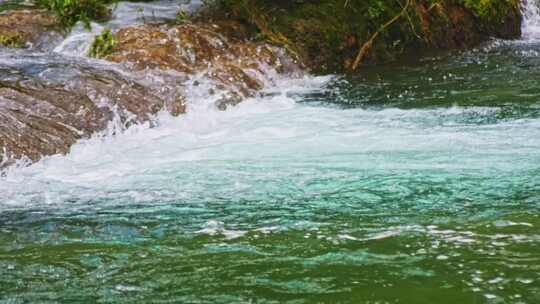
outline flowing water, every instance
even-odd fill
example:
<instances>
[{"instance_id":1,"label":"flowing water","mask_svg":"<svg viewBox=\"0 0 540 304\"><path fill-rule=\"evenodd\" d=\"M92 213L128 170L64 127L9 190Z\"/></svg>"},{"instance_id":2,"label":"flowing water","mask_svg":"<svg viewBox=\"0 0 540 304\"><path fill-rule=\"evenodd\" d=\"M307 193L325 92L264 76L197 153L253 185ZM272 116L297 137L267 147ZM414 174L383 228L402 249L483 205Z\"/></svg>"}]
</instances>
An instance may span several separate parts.
<instances>
[{"instance_id":1,"label":"flowing water","mask_svg":"<svg viewBox=\"0 0 540 304\"><path fill-rule=\"evenodd\" d=\"M254 98L224 112L214 110L196 88L188 97L188 114L176 119L160 113L156 127L136 126L114 136L98 136L75 145L67 156L51 156L29 167L12 169L0 182L0 303L67 302L282 303L341 302L364 303L540 303L540 39L540 18L534 2L525 3L524 36L520 41L493 41L469 52L438 54L391 66L366 68L361 77L347 79L333 76L281 79L267 89L263 97ZM70 55L69 42L55 52Z\"/></svg>"}]
</instances>

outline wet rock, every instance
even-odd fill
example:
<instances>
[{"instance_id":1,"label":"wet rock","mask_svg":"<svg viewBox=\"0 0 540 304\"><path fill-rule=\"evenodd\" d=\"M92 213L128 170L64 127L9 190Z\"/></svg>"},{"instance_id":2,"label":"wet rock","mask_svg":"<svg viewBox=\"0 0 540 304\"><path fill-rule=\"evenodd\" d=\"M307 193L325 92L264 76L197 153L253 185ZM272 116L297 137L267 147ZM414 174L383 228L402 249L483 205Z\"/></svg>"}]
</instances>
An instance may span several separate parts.
<instances>
[{"instance_id":1,"label":"wet rock","mask_svg":"<svg viewBox=\"0 0 540 304\"><path fill-rule=\"evenodd\" d=\"M19 9L6 12L0 14L0 44L9 47L29 47L46 50L54 46L52 42L61 39L62 36L59 31L57 18L52 14L44 10L30 9Z\"/></svg>"},{"instance_id":2,"label":"wet rock","mask_svg":"<svg viewBox=\"0 0 540 304\"><path fill-rule=\"evenodd\" d=\"M71 145L81 138L87 138L93 134L106 128L112 120L126 127L131 124L149 121L154 114L165 107L176 114L184 112L182 101L168 103L139 84L114 71L101 69L73 63L61 63L52 61L46 64L35 62L25 65L10 66L0 65L0 167L9 165L17 159L26 157L32 161L39 160L42 156L68 152Z\"/></svg>"},{"instance_id":3,"label":"wet rock","mask_svg":"<svg viewBox=\"0 0 540 304\"><path fill-rule=\"evenodd\" d=\"M464 48L473 46L484 40L489 36L494 36L507 39L518 38L521 34L521 18L519 10L517 6L506 11L503 20L494 24L483 21L470 10L463 6L451 3L435 5L429 3L421 2L416 5L416 11L419 18L422 36L430 47L445 49L450 48Z\"/></svg>"},{"instance_id":4,"label":"wet rock","mask_svg":"<svg viewBox=\"0 0 540 304\"><path fill-rule=\"evenodd\" d=\"M193 23L186 23L179 25L147 25L124 28L117 32L115 36L116 44L115 50L104 58L111 61L126 63L129 67L135 70L156 69L171 70L190 75L201 74L214 82L216 92L220 91L223 96L218 103L219 109L225 109L228 105L237 103L246 97L252 96L267 84L273 82L273 75L299 73L299 69L287 55L282 50L263 43L258 43L247 41L242 31L240 26L234 23L211 24Z\"/></svg>"},{"instance_id":5,"label":"wet rock","mask_svg":"<svg viewBox=\"0 0 540 304\"><path fill-rule=\"evenodd\" d=\"M282 50L265 44L247 41L241 30L235 30L235 25L199 24L185 23L180 25L144 25L125 28L115 34L116 43L113 51L105 59L123 64L108 64L93 60L68 58L51 53L34 55L26 50L11 50L8 54L0 56L0 169L13 163L18 159L27 158L34 162L46 155L67 153L75 142L108 128L114 122L124 128L136 123L151 122L156 113L163 109L176 116L186 111L186 91L192 86L199 86L195 91L199 92L203 86L216 102L217 108L224 109L256 94L268 84L274 81L277 74L301 74L300 70L291 58ZM33 17L24 11L17 11L0 21L0 29L7 33L11 21L20 20L16 32L28 42L37 43L54 23L53 19L38 15Z\"/></svg>"},{"instance_id":6,"label":"wet rock","mask_svg":"<svg viewBox=\"0 0 540 304\"><path fill-rule=\"evenodd\" d=\"M471 12L461 6L455 5L444 5L431 6L426 3L421 3L417 5L417 11L420 21L421 28L423 36L427 43L437 48L462 48L476 44L484 38L478 30L474 17Z\"/></svg>"}]
</instances>

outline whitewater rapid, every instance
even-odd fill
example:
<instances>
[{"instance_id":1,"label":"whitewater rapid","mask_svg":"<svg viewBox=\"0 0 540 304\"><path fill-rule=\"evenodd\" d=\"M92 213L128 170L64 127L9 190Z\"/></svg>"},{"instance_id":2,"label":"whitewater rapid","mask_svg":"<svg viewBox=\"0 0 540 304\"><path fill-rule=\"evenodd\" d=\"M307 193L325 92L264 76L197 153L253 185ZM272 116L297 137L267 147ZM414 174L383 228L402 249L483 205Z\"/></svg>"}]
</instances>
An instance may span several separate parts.
<instances>
[{"instance_id":1,"label":"whitewater rapid","mask_svg":"<svg viewBox=\"0 0 540 304\"><path fill-rule=\"evenodd\" d=\"M163 111L146 123L127 127L115 118L107 130L74 144L68 154L48 156L29 166L22 162L0 175L0 302L70 302L281 303L285 302L446 303L539 303L540 296L540 71L539 14L533 1L524 2L523 39L516 41L491 41L473 50L441 54L389 67L366 67L358 77L308 75L294 78L270 74L261 93L221 112L208 89L216 87L202 75L180 79L176 73L126 71L121 65L85 57L87 46L102 24L89 33L78 27L50 54L22 50L0 55L0 64L19 67L37 73L47 73L45 80L60 80L70 76L60 67L71 66L75 72L88 67L117 73L153 89L175 89L181 81L188 111L175 118ZM119 4L109 27L145 22L129 13L133 10L148 12L144 18L173 18L171 11L159 10L166 1L156 3Z\"/></svg>"},{"instance_id":2,"label":"whitewater rapid","mask_svg":"<svg viewBox=\"0 0 540 304\"><path fill-rule=\"evenodd\" d=\"M522 13L523 17L522 22L522 40L529 41L540 40L540 8L538 0L523 0L521 6Z\"/></svg>"},{"instance_id":3,"label":"whitewater rapid","mask_svg":"<svg viewBox=\"0 0 540 304\"><path fill-rule=\"evenodd\" d=\"M159 23L170 21L175 19L177 12L181 10L187 13L192 13L201 7L202 2L198 0L189 1L181 0L161 0L149 3L139 2L127 2L121 1L114 5L111 19L105 23L90 22L90 29L82 22L78 22L71 30L68 36L54 48L54 52L67 56L73 56L78 57L87 55L91 45L96 35L98 35L105 29L109 29L115 31L125 27L144 24Z\"/></svg>"},{"instance_id":4,"label":"whitewater rapid","mask_svg":"<svg viewBox=\"0 0 540 304\"><path fill-rule=\"evenodd\" d=\"M282 78L267 86L262 94L224 112L216 109L206 86L198 84L187 90L187 115L173 117L160 112L153 125L145 124L126 129L110 124L114 131L106 131L74 145L68 155L50 156L26 168L23 163L8 169L0 183L0 190L3 194L2 208L20 207L30 203L59 204L93 198L113 199L117 197L144 197L151 201L164 195L171 199L201 195L208 191L231 193L255 187L250 176L261 176L258 182L267 183L284 176L294 182L300 182L310 174L320 174L329 178L333 176L331 168L347 168L352 171L417 170L470 171L476 174L496 174L529 169L531 161L537 161L540 148L540 122L537 118L503 119L495 118L504 114L504 108L485 106L451 106L411 109L358 107L345 109L326 99L342 98L331 88L342 80L335 76L306 76L299 79ZM82 30L77 28L55 50L58 54L72 56L84 54L78 47L87 48L94 34L100 31L100 25L93 25L93 32L81 34ZM159 1L155 10L144 4L120 4L115 11L116 17L105 26L120 26L140 22L141 18L129 18L131 10L141 10L132 5L142 5L147 10L160 12L156 18L172 18L169 10L161 10ZM523 41L531 40L537 32L538 8L530 1L524 4ZM204 182L211 177L220 181L210 186ZM320 95L320 99L303 101L311 94ZM424 86L430 87L431 79L423 79ZM400 93L395 99L404 98Z\"/></svg>"},{"instance_id":5,"label":"whitewater rapid","mask_svg":"<svg viewBox=\"0 0 540 304\"><path fill-rule=\"evenodd\" d=\"M300 183L315 176L322 178L338 178L341 170L352 172L372 172L422 170L469 172L480 175L509 174L530 169L531 161L540 160L540 119L522 119L477 125L475 118L495 116L499 110L487 107L460 107L408 110L392 109L378 110L352 109L346 110L330 106L302 104L288 94L300 94L289 87L280 89L277 95L247 101L225 112L214 110L189 112L180 119L161 113L156 127L142 126L133 127L116 136L95 137L74 145L68 155L49 156L29 167L12 169L0 184L0 190L3 194L2 207L24 206L29 203L50 204L100 199L111 200L121 198L149 202L217 193L233 195L256 188L258 184L287 180L293 183ZM307 78L300 84L302 90L323 85L329 78ZM473 117L470 122L465 117Z\"/></svg>"}]
</instances>

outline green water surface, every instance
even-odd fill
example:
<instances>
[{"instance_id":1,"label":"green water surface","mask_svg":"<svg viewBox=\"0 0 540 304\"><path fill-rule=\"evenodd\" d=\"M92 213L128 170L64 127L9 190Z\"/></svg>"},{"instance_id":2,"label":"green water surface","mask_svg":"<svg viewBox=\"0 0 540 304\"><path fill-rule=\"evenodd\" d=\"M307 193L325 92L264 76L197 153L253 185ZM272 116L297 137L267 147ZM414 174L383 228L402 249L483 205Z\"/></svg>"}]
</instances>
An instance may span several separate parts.
<instances>
[{"instance_id":1,"label":"green water surface","mask_svg":"<svg viewBox=\"0 0 540 304\"><path fill-rule=\"evenodd\" d=\"M116 152L92 154L83 148L68 156L28 169L28 175L0 178L0 244L0 303L110 303L540 303L540 45L496 41L474 51L436 55L388 66L365 68L361 77L336 79L326 89L308 93L288 94L297 104L263 113L251 112L199 137L200 146L182 146L188 135L156 136L152 145L135 143ZM125 143L119 139L103 144L106 149ZM77 157L93 157L91 161L77 161ZM260 100L261 104L271 104L272 100Z\"/></svg>"}]
</instances>

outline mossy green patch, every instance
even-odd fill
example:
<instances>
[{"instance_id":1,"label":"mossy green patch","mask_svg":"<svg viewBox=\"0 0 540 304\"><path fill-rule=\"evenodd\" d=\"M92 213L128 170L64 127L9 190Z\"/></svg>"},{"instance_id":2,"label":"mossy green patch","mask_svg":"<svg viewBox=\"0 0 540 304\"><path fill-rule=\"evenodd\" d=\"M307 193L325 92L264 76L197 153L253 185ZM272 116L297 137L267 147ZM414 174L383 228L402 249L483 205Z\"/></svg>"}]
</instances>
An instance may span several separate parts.
<instances>
[{"instance_id":1,"label":"mossy green patch","mask_svg":"<svg viewBox=\"0 0 540 304\"><path fill-rule=\"evenodd\" d=\"M96 58L102 58L113 52L116 46L116 40L112 32L108 29L104 29L101 34L96 36L92 44L89 52L89 56Z\"/></svg>"},{"instance_id":2,"label":"mossy green patch","mask_svg":"<svg viewBox=\"0 0 540 304\"><path fill-rule=\"evenodd\" d=\"M17 34L11 34L7 33L9 34L0 34L0 45L2 45L6 47L17 48L21 48L25 46L25 43L23 37Z\"/></svg>"},{"instance_id":3,"label":"mossy green patch","mask_svg":"<svg viewBox=\"0 0 540 304\"><path fill-rule=\"evenodd\" d=\"M4 1L0 1L0 12L8 11L11 10L19 8L26 8L31 7L34 5L32 3L28 3L22 0L8 0Z\"/></svg>"},{"instance_id":4,"label":"mossy green patch","mask_svg":"<svg viewBox=\"0 0 540 304\"><path fill-rule=\"evenodd\" d=\"M77 21L81 21L85 22L86 26L89 26L91 20L104 20L110 17L111 12L109 5L116 2L118 0L36 0L37 4L41 7L45 8L55 13L64 27L72 27Z\"/></svg>"},{"instance_id":5,"label":"mossy green patch","mask_svg":"<svg viewBox=\"0 0 540 304\"><path fill-rule=\"evenodd\" d=\"M233 18L251 28L254 37L285 47L293 54L298 54L302 61L316 72L340 72L350 68L361 47L388 21L399 15L398 20L380 32L364 58L366 62L374 63L391 60L407 51L433 47L461 47L476 43L482 38L490 35L509 37L519 31L519 18L514 18L512 28L506 28L509 15L519 16L519 10L516 11L518 0L397 0L393 1L373 0L354 1L350 0L297 0L293 1L277 0L216 0L203 13L204 19L212 18L217 19ZM403 7L407 8L402 15Z\"/></svg>"},{"instance_id":6,"label":"mossy green patch","mask_svg":"<svg viewBox=\"0 0 540 304\"><path fill-rule=\"evenodd\" d=\"M480 20L479 25L482 26L483 30L491 32L498 32L504 24L509 15L509 11L519 15L519 10L520 0L457 0L458 3L471 10L475 16L477 16Z\"/></svg>"},{"instance_id":7,"label":"mossy green patch","mask_svg":"<svg viewBox=\"0 0 540 304\"><path fill-rule=\"evenodd\" d=\"M189 22L191 18L189 14L184 10L180 9L176 14L174 22L177 24L186 23L184 22Z\"/></svg>"}]
</instances>

